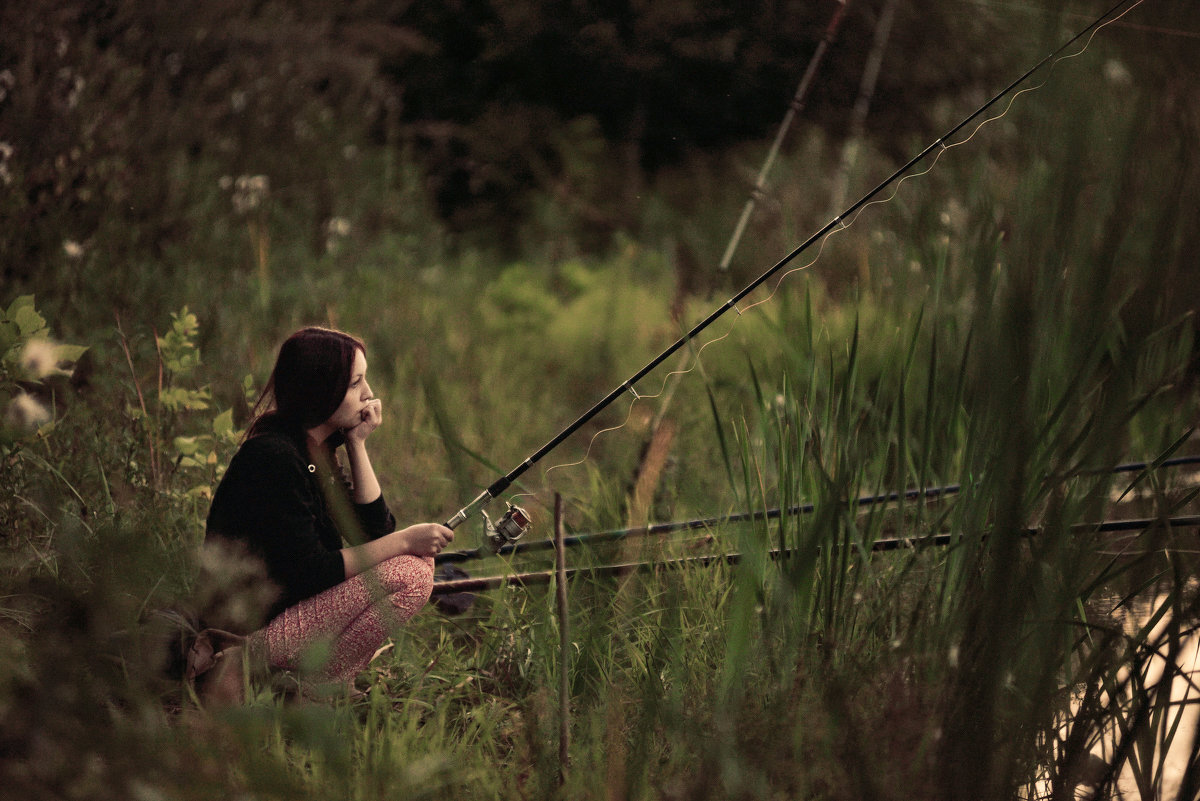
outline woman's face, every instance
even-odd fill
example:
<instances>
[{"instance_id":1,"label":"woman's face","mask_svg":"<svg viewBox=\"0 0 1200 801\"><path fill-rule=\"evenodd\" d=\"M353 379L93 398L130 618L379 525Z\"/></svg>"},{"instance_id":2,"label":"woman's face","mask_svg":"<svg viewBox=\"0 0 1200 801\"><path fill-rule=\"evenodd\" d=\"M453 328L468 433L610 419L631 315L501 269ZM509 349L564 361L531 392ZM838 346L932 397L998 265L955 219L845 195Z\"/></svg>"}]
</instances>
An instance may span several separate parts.
<instances>
[{"instance_id":1,"label":"woman's face","mask_svg":"<svg viewBox=\"0 0 1200 801\"><path fill-rule=\"evenodd\" d=\"M340 405L327 422L337 430L343 430L355 427L363 420L363 412L368 402L373 396L366 379L367 363L363 350L356 349L354 365L351 372L349 385L345 396Z\"/></svg>"}]
</instances>

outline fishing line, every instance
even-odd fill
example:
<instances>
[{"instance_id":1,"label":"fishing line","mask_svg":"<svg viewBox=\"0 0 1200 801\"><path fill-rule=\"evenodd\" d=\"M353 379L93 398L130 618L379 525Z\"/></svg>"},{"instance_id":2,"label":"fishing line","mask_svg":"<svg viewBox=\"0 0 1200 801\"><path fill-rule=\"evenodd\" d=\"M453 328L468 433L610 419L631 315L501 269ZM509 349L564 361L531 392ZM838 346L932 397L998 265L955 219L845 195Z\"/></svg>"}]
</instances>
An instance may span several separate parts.
<instances>
[{"instance_id":1,"label":"fishing line","mask_svg":"<svg viewBox=\"0 0 1200 801\"><path fill-rule=\"evenodd\" d=\"M811 267L821 255L828 237L849 227L868 206L890 202L907 179L927 174L948 148L970 141L983 126L1006 115L1018 95L1043 87L1046 81L1013 94L1003 113L979 123L964 140L947 146L947 142L1049 63L1050 72L1058 61L1075 57L1087 50L1098 31L1118 20L1142 4L1145 0L1121 1L1053 51L915 156L741 290L695 325L685 334L508 473L498 479L446 522L447 527L454 528L478 511L484 514L486 534L494 545L503 544L504 536L497 534L499 528L511 531L514 519L519 521L514 539L524 533L528 518L524 511L511 504L499 527L493 526L483 509L488 502L497 497L530 468L627 391L635 394L624 422L593 435L588 447L588 454L597 435L625 428L632 416L633 406L641 398L649 399L657 396L640 396L632 388L643 378L683 346L690 343L702 332L731 309L737 308L738 314L725 334L704 343L683 376L698 368L700 352L709 345L726 338L746 311L773 298L784 278L791 274ZM767 298L742 309L739 303L817 242L821 243L816 256L804 266L791 269L783 274ZM937 149L937 158L921 173L908 175L909 171ZM1080 51L1067 56L1059 55L1087 36ZM876 196L895 183L895 188L887 198L877 200ZM524 492L512 497L531 497L533 492ZM588 460L586 455L582 461L560 467L574 466Z\"/></svg>"}]
</instances>

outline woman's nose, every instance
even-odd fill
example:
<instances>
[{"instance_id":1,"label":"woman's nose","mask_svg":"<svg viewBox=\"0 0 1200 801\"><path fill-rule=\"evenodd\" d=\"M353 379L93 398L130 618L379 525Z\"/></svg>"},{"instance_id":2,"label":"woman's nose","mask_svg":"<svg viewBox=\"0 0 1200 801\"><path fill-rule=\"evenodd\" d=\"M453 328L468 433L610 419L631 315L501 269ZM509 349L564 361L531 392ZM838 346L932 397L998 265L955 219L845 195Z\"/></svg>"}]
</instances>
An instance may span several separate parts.
<instances>
[{"instance_id":1,"label":"woman's nose","mask_svg":"<svg viewBox=\"0 0 1200 801\"><path fill-rule=\"evenodd\" d=\"M362 385L362 399L367 400L373 397L370 387L367 381L364 378Z\"/></svg>"}]
</instances>

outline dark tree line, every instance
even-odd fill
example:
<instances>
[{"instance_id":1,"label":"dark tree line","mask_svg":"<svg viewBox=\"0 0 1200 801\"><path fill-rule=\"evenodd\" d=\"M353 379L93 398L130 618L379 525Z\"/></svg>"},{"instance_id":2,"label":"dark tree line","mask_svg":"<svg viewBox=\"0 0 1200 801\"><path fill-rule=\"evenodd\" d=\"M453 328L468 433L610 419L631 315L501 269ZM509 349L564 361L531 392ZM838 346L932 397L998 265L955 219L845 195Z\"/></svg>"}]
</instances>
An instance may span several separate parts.
<instances>
[{"instance_id":1,"label":"dark tree line","mask_svg":"<svg viewBox=\"0 0 1200 801\"><path fill-rule=\"evenodd\" d=\"M251 2L241 0L29 0L0 7L0 253L5 277L25 278L67 239L102 239L110 253L150 253L190 235L197 224L195 182L226 174L265 174L316 217L328 213L332 189L361 179L343 157L348 148L397 148L419 161L443 218L460 229L511 223L528 191L553 185L575 158L599 160L608 177L586 200L599 224L625 226L623 201L646 175L691 153L770 136L836 6L836 0L652 0L449 0L435 4L386 0ZM1042 41L984 4L903 2L900 7L868 127L884 147L902 155L907 134L928 132L938 100L976 97L1001 85ZM844 130L882 0L850 1L846 21L809 99L806 116L836 136ZM1042 15L1043 28L1064 24L1058 16Z\"/></svg>"}]
</instances>

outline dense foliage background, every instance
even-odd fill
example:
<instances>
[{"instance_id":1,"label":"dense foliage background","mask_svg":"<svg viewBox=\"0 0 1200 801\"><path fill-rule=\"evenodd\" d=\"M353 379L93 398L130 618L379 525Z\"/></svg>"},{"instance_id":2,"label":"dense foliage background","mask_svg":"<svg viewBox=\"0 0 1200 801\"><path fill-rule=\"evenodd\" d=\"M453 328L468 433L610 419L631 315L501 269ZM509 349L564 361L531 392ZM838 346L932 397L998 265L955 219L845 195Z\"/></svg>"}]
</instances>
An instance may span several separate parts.
<instances>
[{"instance_id":1,"label":"dense foliage background","mask_svg":"<svg viewBox=\"0 0 1200 801\"><path fill-rule=\"evenodd\" d=\"M771 300L714 325L700 364L676 382L665 367L575 437L516 487L546 536L556 491L575 531L813 502L811 517L707 531L707 539L607 547L571 556L578 563L736 549L750 555L741 567L572 584L573 653L557 652L559 620L539 590L482 595L465 618L423 615L373 667L368 701L306 705L269 686L243 710L183 726L190 703L163 658L178 621L159 614L232 599L192 597L205 509L282 337L301 324L332 323L363 335L387 417L372 450L392 504L403 520L444 519L853 201L1108 8L1105 3L712 1L202 2L29 0L0 6L0 458L0 779L26 798L245 797L630 797L1005 798L1067 792L1089 769L1090 748L1121 726L1104 793L1131 763L1143 796L1196 789L1148 757L1176 738L1168 701L1145 679L1157 652L1178 654L1197 616L1193 562L1172 531L1148 526L1126 541L1076 533L1075 524L1124 514L1166 520L1194 506L1187 474L1107 475L1119 461L1193 453L1200 184L1200 18L1190 1L1148 0L1044 69L925 164L793 265L804 269L746 301ZM800 77L839 9L843 17L728 271L716 268ZM575 742L571 775L560 790L550 689L569 662ZM936 507L854 506L860 495L962 483L972 491ZM870 556L877 539L954 532L962 545L884 561ZM1120 602L1154 589L1152 624L1133 626ZM801 555L777 570L761 554L773 545Z\"/></svg>"}]
</instances>

